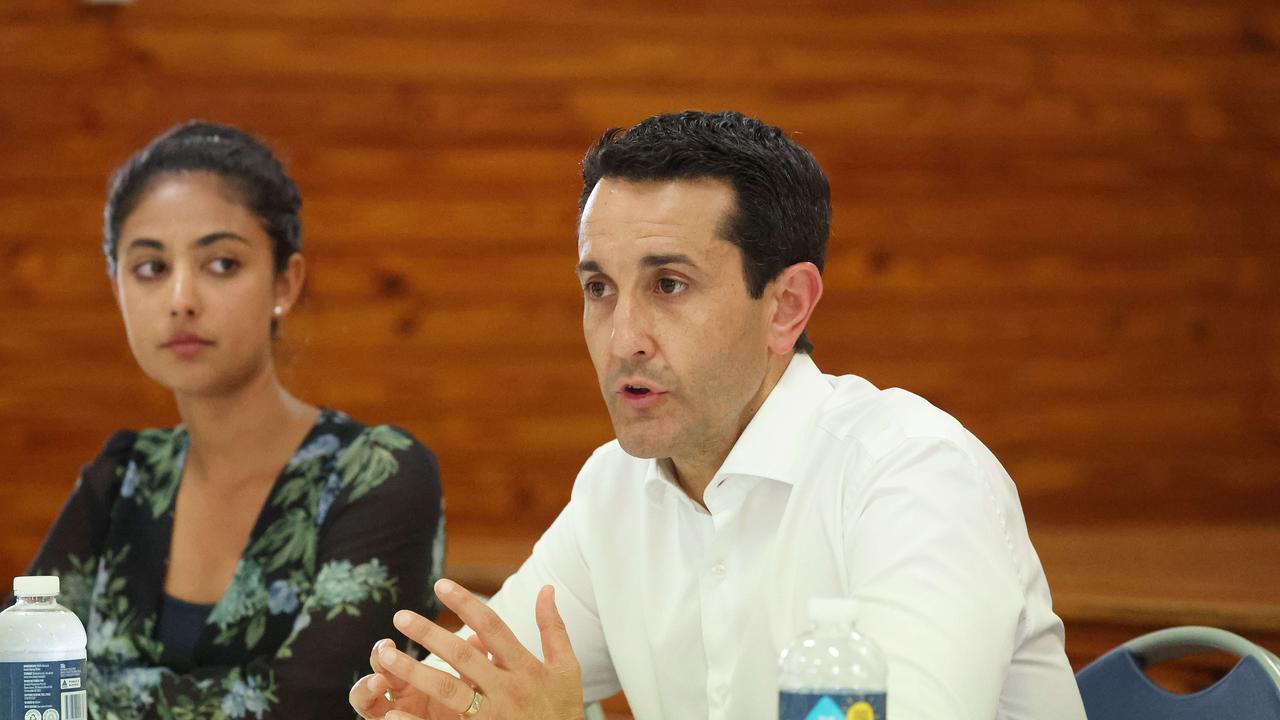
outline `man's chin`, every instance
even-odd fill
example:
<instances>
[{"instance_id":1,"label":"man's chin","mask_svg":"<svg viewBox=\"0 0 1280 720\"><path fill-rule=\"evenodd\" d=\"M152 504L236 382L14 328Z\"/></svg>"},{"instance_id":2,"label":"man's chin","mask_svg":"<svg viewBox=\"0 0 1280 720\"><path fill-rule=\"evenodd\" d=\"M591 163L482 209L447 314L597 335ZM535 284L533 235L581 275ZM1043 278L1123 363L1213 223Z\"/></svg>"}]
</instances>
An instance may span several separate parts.
<instances>
[{"instance_id":1,"label":"man's chin","mask_svg":"<svg viewBox=\"0 0 1280 720\"><path fill-rule=\"evenodd\" d=\"M672 444L671 439L667 437L657 437L653 434L644 432L638 432L633 429L615 427L615 432L620 445L627 454L637 458L646 459L669 457Z\"/></svg>"}]
</instances>

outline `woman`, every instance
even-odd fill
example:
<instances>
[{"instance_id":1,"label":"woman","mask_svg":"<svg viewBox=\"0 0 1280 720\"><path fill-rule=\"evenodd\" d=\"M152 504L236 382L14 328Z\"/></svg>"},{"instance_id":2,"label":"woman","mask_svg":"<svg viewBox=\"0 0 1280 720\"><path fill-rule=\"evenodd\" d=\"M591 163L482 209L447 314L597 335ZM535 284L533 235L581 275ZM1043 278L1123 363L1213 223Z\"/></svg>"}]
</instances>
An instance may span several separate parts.
<instances>
[{"instance_id":1,"label":"woman","mask_svg":"<svg viewBox=\"0 0 1280 720\"><path fill-rule=\"evenodd\" d=\"M371 643L392 634L391 617L400 606L435 612L430 586L440 573L444 536L438 470L432 454L403 430L388 426L365 427L343 414L297 400L282 387L273 366L272 341L297 301L305 280L298 189L268 148L236 128L196 121L167 131L134 156L114 177L106 207L104 251L133 356L152 379L173 390L182 423L175 428L116 432L83 474L32 565L31 573L61 575L64 603L77 612L88 631L90 713L95 720L142 718L350 717L346 689L361 672Z\"/></svg>"}]
</instances>

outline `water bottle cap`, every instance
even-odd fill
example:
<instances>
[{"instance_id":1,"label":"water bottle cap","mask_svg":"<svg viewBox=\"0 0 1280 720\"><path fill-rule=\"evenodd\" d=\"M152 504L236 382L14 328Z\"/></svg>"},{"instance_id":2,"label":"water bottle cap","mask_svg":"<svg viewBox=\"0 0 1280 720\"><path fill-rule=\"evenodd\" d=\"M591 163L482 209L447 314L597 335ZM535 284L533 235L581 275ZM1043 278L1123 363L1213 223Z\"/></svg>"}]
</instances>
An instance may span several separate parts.
<instances>
[{"instance_id":1,"label":"water bottle cap","mask_svg":"<svg viewBox=\"0 0 1280 720\"><path fill-rule=\"evenodd\" d=\"M808 603L809 618L812 623L820 625L852 625L857 614L857 601L847 598L811 598Z\"/></svg>"},{"instance_id":2,"label":"water bottle cap","mask_svg":"<svg viewBox=\"0 0 1280 720\"><path fill-rule=\"evenodd\" d=\"M14 578L13 587L15 597L45 597L58 595L60 591L60 582L58 576L22 576Z\"/></svg>"}]
</instances>

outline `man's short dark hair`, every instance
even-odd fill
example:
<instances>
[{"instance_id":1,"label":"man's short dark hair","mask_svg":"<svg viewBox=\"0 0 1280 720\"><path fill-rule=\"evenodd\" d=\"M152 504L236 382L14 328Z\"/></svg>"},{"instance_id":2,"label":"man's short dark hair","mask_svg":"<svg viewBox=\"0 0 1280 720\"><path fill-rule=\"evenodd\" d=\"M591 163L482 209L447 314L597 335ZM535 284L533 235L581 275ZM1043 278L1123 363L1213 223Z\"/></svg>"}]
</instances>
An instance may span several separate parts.
<instances>
[{"instance_id":1,"label":"man's short dark hair","mask_svg":"<svg viewBox=\"0 0 1280 720\"><path fill-rule=\"evenodd\" d=\"M827 178L810 153L787 137L783 130L737 112L685 112L652 116L628 129L610 128L587 152L582 162L583 186L579 204L580 214L595 186L602 178L617 178L631 181L661 181L711 179L727 181L735 192L735 207L724 221L726 239L741 248L746 286L752 298L762 297L765 286L791 265L808 261L823 270L831 216L830 190ZM796 340L795 351L808 353L813 350L806 331Z\"/></svg>"}]
</instances>

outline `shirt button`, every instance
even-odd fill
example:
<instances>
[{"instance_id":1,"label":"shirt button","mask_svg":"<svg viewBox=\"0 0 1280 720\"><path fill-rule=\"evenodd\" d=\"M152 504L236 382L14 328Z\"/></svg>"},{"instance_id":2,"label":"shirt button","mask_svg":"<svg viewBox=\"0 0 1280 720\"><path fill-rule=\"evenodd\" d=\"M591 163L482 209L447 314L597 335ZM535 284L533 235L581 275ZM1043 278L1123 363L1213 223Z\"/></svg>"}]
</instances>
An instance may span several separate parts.
<instances>
[{"instance_id":1,"label":"shirt button","mask_svg":"<svg viewBox=\"0 0 1280 720\"><path fill-rule=\"evenodd\" d=\"M726 565L722 562L717 562L711 567L710 571L713 576L718 578L723 577L726 573Z\"/></svg>"}]
</instances>

